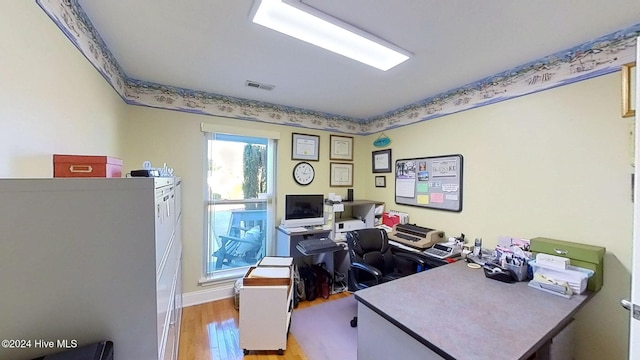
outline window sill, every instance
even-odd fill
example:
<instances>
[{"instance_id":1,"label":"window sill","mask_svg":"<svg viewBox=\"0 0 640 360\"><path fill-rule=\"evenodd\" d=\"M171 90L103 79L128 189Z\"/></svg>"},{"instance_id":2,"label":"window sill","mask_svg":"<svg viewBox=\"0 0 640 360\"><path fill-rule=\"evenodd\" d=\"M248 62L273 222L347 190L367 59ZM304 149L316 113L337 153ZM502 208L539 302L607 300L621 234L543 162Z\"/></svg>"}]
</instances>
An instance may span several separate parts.
<instances>
[{"instance_id":1,"label":"window sill","mask_svg":"<svg viewBox=\"0 0 640 360\"><path fill-rule=\"evenodd\" d=\"M242 267L240 268L236 268L225 270L219 271L214 274L208 276L204 276L199 279L198 284L201 286L208 286L227 283L234 282L238 279L243 277L246 273L250 267Z\"/></svg>"}]
</instances>

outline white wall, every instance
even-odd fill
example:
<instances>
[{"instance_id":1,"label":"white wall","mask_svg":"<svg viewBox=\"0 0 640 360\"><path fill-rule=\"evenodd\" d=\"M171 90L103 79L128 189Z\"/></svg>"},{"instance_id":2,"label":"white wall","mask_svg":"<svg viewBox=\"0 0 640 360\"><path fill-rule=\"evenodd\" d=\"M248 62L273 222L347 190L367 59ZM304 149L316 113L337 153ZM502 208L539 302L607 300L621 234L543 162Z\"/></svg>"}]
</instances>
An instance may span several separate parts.
<instances>
[{"instance_id":1,"label":"white wall","mask_svg":"<svg viewBox=\"0 0 640 360\"><path fill-rule=\"evenodd\" d=\"M52 154L57 153L120 156L119 143L120 126L126 106L122 100L39 7L34 1L12 1L4 3L0 18L0 126L0 177L52 177Z\"/></svg>"},{"instance_id":2,"label":"white wall","mask_svg":"<svg viewBox=\"0 0 640 360\"><path fill-rule=\"evenodd\" d=\"M398 129L385 132L392 140L393 159L453 154L459 153L464 155L463 210L459 213L395 205L393 174L387 174L387 188L374 188L370 162L372 143L379 135L372 135L358 141L358 162L356 187L362 196L384 201L388 208L409 212L411 222L444 230L447 236L456 236L463 232L469 239L482 236L484 245L495 246L499 235L528 238L541 236L607 247L604 263L604 287L577 315L578 336L577 359L623 359L627 357L629 315L619 304L620 299L629 297L631 265L632 209L630 179L633 158L630 132L634 120L621 117L621 85L620 72L597 78Z\"/></svg>"}]
</instances>

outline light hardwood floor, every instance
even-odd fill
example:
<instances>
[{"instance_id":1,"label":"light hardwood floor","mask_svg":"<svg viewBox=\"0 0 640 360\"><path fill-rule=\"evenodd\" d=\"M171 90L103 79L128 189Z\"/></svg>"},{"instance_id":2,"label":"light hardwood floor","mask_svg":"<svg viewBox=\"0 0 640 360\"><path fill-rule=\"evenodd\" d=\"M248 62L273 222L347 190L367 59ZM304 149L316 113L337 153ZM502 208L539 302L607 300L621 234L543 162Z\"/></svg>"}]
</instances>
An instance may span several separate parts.
<instances>
[{"instance_id":1,"label":"light hardwood floor","mask_svg":"<svg viewBox=\"0 0 640 360\"><path fill-rule=\"evenodd\" d=\"M253 360L308 360L292 334L288 336L287 348L283 355L278 355L276 351L250 351L248 355L244 356L239 344L239 334L238 329L239 313L234 307L234 298L230 298L184 308L182 318L179 351L178 360L234 360L238 359ZM326 302L352 295L347 292L331 295L327 300L319 297L313 301L301 301L295 311Z\"/></svg>"}]
</instances>

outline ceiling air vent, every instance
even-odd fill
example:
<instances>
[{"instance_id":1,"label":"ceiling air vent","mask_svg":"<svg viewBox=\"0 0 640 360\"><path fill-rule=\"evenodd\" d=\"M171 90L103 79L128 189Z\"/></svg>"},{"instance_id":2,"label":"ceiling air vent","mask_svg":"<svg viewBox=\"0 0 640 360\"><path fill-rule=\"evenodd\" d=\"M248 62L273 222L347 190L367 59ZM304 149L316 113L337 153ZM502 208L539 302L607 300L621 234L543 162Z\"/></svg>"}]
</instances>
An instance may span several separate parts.
<instances>
[{"instance_id":1,"label":"ceiling air vent","mask_svg":"<svg viewBox=\"0 0 640 360\"><path fill-rule=\"evenodd\" d=\"M267 90L269 91L274 89L276 87L273 85L265 84L253 81L247 80L245 83L246 86L260 89Z\"/></svg>"}]
</instances>

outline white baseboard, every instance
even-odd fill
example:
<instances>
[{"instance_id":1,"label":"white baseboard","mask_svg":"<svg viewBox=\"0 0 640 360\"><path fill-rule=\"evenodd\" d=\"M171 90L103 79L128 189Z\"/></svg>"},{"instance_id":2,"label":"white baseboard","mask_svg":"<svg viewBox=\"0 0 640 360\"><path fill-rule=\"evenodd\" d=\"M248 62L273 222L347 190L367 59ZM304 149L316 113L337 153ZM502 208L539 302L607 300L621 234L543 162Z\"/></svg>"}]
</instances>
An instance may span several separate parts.
<instances>
[{"instance_id":1,"label":"white baseboard","mask_svg":"<svg viewBox=\"0 0 640 360\"><path fill-rule=\"evenodd\" d=\"M183 293L183 307L186 307L224 299L229 298L234 296L234 289L233 291L234 282L223 283L225 284L213 285L201 290L187 293Z\"/></svg>"}]
</instances>

